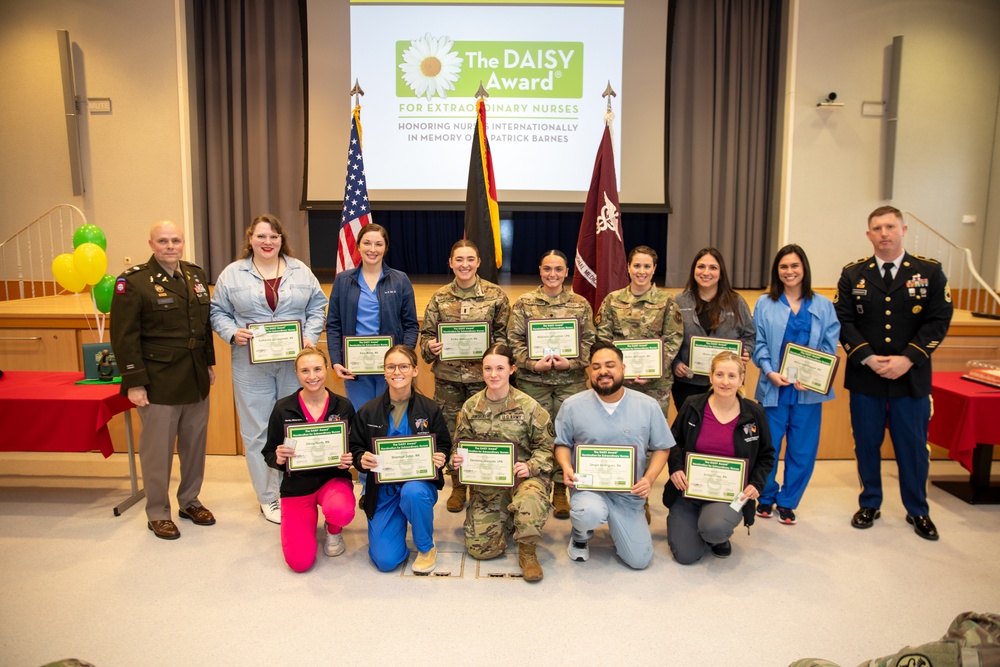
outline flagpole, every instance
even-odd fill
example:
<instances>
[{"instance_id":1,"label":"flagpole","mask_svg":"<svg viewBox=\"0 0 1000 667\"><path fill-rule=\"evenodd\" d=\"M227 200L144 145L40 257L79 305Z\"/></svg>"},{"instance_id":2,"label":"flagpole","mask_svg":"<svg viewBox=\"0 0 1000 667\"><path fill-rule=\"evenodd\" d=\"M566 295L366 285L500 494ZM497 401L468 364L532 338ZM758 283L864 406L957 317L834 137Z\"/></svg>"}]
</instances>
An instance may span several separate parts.
<instances>
[{"instance_id":1,"label":"flagpole","mask_svg":"<svg viewBox=\"0 0 1000 667\"><path fill-rule=\"evenodd\" d=\"M605 122L612 134L612 143L613 141L613 131L612 122L615 116L612 110L611 98L617 96L611 85L609 80L606 88L602 95L607 101L607 109L604 118Z\"/></svg>"},{"instance_id":2,"label":"flagpole","mask_svg":"<svg viewBox=\"0 0 1000 667\"><path fill-rule=\"evenodd\" d=\"M365 95L365 93L359 84L358 80L357 78L349 94L355 98L355 107L360 106L360 97ZM609 101L609 111L610 109L610 99ZM610 82L609 87L610 89Z\"/></svg>"}]
</instances>

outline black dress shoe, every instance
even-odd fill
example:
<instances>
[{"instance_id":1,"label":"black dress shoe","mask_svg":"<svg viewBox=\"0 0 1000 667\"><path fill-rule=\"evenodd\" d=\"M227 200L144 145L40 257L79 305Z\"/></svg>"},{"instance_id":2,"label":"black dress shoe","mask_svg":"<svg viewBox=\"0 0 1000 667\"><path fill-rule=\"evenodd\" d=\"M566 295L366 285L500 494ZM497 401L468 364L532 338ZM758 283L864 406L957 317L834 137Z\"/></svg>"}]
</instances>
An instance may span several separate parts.
<instances>
[{"instance_id":1,"label":"black dress shoe","mask_svg":"<svg viewBox=\"0 0 1000 667\"><path fill-rule=\"evenodd\" d=\"M152 520L147 523L149 529L160 539L171 540L177 539L181 536L177 527L173 521L169 520Z\"/></svg>"},{"instance_id":2,"label":"black dress shoe","mask_svg":"<svg viewBox=\"0 0 1000 667\"><path fill-rule=\"evenodd\" d=\"M915 533L921 537L928 540L935 541L939 539L939 535L934 524L928 516L918 516L906 515L906 522L913 525Z\"/></svg>"},{"instance_id":3,"label":"black dress shoe","mask_svg":"<svg viewBox=\"0 0 1000 667\"><path fill-rule=\"evenodd\" d=\"M861 507L854 515L851 522L852 526L859 529L867 529L872 527L874 520L880 518L880 511L876 509L864 507Z\"/></svg>"},{"instance_id":4,"label":"black dress shoe","mask_svg":"<svg viewBox=\"0 0 1000 667\"><path fill-rule=\"evenodd\" d=\"M198 507L192 506L178 511L180 518L191 520L196 525L206 526L215 524L216 520L213 514L206 508L202 506Z\"/></svg>"},{"instance_id":5,"label":"black dress shoe","mask_svg":"<svg viewBox=\"0 0 1000 667\"><path fill-rule=\"evenodd\" d=\"M730 541L728 540L722 543L711 545L711 550L714 556L721 558L727 558L731 556L732 552L732 547Z\"/></svg>"}]
</instances>

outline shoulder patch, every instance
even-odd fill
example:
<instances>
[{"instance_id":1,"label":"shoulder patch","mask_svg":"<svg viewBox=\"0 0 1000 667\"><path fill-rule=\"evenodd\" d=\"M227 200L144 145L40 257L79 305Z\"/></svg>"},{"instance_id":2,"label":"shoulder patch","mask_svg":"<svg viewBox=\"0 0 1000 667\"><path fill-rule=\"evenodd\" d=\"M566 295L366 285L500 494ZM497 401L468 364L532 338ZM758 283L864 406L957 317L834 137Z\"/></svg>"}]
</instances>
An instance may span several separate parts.
<instances>
[{"instance_id":1,"label":"shoulder patch","mask_svg":"<svg viewBox=\"0 0 1000 667\"><path fill-rule=\"evenodd\" d=\"M555 430L554 425L550 420L546 426L546 435L551 437L555 437Z\"/></svg>"},{"instance_id":2,"label":"shoulder patch","mask_svg":"<svg viewBox=\"0 0 1000 667\"><path fill-rule=\"evenodd\" d=\"M120 294L124 294L126 290L127 281L124 277L120 277L116 280L115 287L115 293Z\"/></svg>"}]
</instances>

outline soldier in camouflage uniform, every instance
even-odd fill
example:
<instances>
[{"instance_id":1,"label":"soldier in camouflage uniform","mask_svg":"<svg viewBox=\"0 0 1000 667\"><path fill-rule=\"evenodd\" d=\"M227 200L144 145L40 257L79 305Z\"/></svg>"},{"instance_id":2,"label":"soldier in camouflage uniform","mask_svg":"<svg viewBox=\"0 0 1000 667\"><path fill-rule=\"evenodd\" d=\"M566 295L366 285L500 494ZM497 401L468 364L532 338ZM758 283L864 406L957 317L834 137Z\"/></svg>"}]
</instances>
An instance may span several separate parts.
<instances>
[{"instance_id":1,"label":"soldier in camouflage uniform","mask_svg":"<svg viewBox=\"0 0 1000 667\"><path fill-rule=\"evenodd\" d=\"M657 257L655 250L646 246L638 246L629 253L628 268L631 280L629 286L608 294L603 301L596 316L597 340L610 343L615 340L630 339L658 339L662 340L663 374L660 379L642 379L626 380L626 387L648 395L657 400L665 417L669 420L668 413L671 386L673 382L672 363L683 341L684 328L682 315L673 297L653 283Z\"/></svg>"},{"instance_id":2,"label":"soldier in camouflage uniform","mask_svg":"<svg viewBox=\"0 0 1000 667\"><path fill-rule=\"evenodd\" d=\"M449 264L455 275L455 280L436 291L427 305L420 330L419 351L425 362L429 363L435 378L434 400L440 405L453 440L459 412L467 399L483 389L482 364L479 358L467 360L440 360L439 355L443 345L438 339L438 323L487 322L490 326L490 343L506 343L506 331L510 312L509 299L501 287L477 277L477 270L481 262L477 246L471 240L463 239L453 244ZM467 490L460 482L456 471L451 470L452 493L445 505L449 512L460 512L465 505Z\"/></svg>"},{"instance_id":3,"label":"soldier in camouflage uniform","mask_svg":"<svg viewBox=\"0 0 1000 667\"><path fill-rule=\"evenodd\" d=\"M514 471L516 482L513 488L473 486L465 523L465 543L470 555L481 560L495 558L506 550L508 532L518 544L519 563L526 581L538 581L544 576L535 553L549 509L550 484L554 463L553 455L554 427L548 413L533 398L509 385L510 374L515 370L511 349L506 344L494 344L485 354L483 360L483 374L487 387L467 401L460 412L452 461L455 468L464 462L458 451L462 440L505 441L517 444L517 455Z\"/></svg>"},{"instance_id":4,"label":"soldier in camouflage uniform","mask_svg":"<svg viewBox=\"0 0 1000 667\"><path fill-rule=\"evenodd\" d=\"M507 334L518 368L517 387L537 401L555 419L563 400L586 389L586 369L589 364L590 349L595 340L592 308L587 300L562 285L567 273L567 257L559 250L550 250L543 256L539 266L542 286L521 296L512 308ZM529 359L526 330L528 319L575 318L579 321L579 356L570 359L557 355L548 355L541 359ZM562 519L569 518L569 505L566 488L558 473L553 486L554 517Z\"/></svg>"}]
</instances>

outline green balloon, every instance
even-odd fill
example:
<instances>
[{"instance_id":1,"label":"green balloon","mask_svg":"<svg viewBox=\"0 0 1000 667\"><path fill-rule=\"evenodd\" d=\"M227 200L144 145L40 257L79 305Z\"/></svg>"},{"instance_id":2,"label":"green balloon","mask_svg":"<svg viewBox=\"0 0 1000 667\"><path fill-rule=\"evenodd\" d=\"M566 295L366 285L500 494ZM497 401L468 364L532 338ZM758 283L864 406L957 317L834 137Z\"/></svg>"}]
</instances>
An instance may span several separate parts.
<instances>
[{"instance_id":1,"label":"green balloon","mask_svg":"<svg viewBox=\"0 0 1000 667\"><path fill-rule=\"evenodd\" d=\"M97 283L92 286L91 292L92 298L98 310L102 313L110 313L112 298L116 281L116 277L110 274L105 274Z\"/></svg>"},{"instance_id":2,"label":"green balloon","mask_svg":"<svg viewBox=\"0 0 1000 667\"><path fill-rule=\"evenodd\" d=\"M105 234L98 226L91 224L85 224L76 229L73 236L73 245L74 249L84 243L93 243L99 246L103 250L107 250L107 242Z\"/></svg>"}]
</instances>

